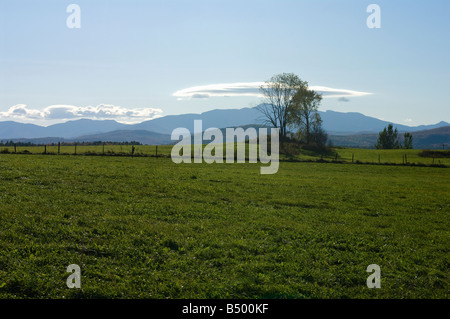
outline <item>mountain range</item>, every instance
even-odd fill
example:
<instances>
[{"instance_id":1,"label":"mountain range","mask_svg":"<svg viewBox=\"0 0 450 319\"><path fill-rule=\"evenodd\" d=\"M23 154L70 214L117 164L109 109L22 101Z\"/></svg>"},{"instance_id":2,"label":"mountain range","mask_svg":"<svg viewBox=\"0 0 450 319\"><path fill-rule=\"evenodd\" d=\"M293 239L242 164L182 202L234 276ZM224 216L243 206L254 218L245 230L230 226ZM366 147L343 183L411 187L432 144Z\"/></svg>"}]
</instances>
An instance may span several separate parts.
<instances>
[{"instance_id":1,"label":"mountain range","mask_svg":"<svg viewBox=\"0 0 450 319\"><path fill-rule=\"evenodd\" d=\"M213 127L219 128L243 126L261 123L261 113L255 108L243 108L241 109L226 109L214 110L198 114L192 114L170 115L146 121L136 124L125 124L110 120L100 120L80 119L52 125L46 127L33 124L27 124L10 121L0 122L0 140L10 140L37 143L52 143L60 141L111 141L115 142L128 141L138 141L144 144L171 144L170 135L175 128L182 127L186 128L193 132L194 120L202 120L203 130ZM332 111L319 112L323 120L323 127L329 135L332 142L336 145L363 147L371 147L375 143L378 132L389 124L393 124L400 132L418 132L448 127L450 123L442 122L432 125L424 125L413 127L393 123L381 120L355 112L347 113ZM450 134L448 130L438 131L432 134L445 137L430 141L425 145L448 143ZM415 136L426 136L424 134ZM375 137L375 142L371 142Z\"/></svg>"}]
</instances>

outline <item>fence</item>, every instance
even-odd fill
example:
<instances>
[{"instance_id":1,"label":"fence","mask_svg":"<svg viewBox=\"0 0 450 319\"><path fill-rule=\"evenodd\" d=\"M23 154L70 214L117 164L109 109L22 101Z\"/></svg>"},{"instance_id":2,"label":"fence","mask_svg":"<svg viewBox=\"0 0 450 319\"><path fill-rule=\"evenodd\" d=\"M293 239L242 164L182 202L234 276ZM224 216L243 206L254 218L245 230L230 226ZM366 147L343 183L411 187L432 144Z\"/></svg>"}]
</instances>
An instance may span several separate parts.
<instances>
[{"instance_id":1,"label":"fence","mask_svg":"<svg viewBox=\"0 0 450 319\"><path fill-rule=\"evenodd\" d=\"M294 156L286 156L280 153L280 161L295 161L302 162L309 161L332 162L361 164L402 165L450 166L450 158L446 157L422 157L418 155L422 150L381 150L359 149L343 149L337 148L333 153L324 155L303 153ZM170 157L173 145L111 145L107 144L93 145L81 145L77 144L71 145L51 144L53 145L31 146L0 146L0 153L5 154L11 153L20 154L72 155L118 156L147 157Z\"/></svg>"},{"instance_id":2,"label":"fence","mask_svg":"<svg viewBox=\"0 0 450 319\"><path fill-rule=\"evenodd\" d=\"M80 145L78 144L70 145L52 144L54 145L30 146L19 146L15 145L11 146L0 146L0 153L5 154L11 153L20 154L34 154L57 155L80 155L125 156L141 156L164 157L170 156L172 146L168 145L111 145L107 144L95 145Z\"/></svg>"}]
</instances>

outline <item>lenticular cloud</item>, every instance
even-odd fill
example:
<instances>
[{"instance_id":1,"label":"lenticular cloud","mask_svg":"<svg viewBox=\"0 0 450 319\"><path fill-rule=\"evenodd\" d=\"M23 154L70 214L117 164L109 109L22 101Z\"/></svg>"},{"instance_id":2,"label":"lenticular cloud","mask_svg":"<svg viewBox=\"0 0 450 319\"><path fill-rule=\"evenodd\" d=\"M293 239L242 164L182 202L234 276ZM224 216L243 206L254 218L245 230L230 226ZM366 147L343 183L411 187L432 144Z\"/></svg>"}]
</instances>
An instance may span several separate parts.
<instances>
[{"instance_id":1,"label":"lenticular cloud","mask_svg":"<svg viewBox=\"0 0 450 319\"><path fill-rule=\"evenodd\" d=\"M238 83L216 84L201 86L192 87L177 91L173 95L180 99L193 98L197 98L201 97L203 98L220 96L218 97L237 96L260 96L259 88L264 82L249 82L245 83Z\"/></svg>"},{"instance_id":2,"label":"lenticular cloud","mask_svg":"<svg viewBox=\"0 0 450 319\"><path fill-rule=\"evenodd\" d=\"M216 84L192 87L180 90L172 94L180 100L196 98L221 97L251 96L262 97L260 90L259 91L260 86L265 84L265 82L240 82L234 83ZM369 95L373 93L355 91L346 89L339 89L320 86L310 86L311 89L320 93L325 98L345 98Z\"/></svg>"}]
</instances>

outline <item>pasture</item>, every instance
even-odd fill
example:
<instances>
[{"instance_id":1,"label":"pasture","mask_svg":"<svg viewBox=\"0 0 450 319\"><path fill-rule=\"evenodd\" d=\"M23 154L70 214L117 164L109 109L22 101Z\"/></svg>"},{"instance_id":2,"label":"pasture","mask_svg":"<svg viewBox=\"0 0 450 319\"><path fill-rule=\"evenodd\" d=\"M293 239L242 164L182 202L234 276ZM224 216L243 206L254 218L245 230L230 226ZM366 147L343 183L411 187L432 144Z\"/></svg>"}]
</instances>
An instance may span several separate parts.
<instances>
[{"instance_id":1,"label":"pasture","mask_svg":"<svg viewBox=\"0 0 450 319\"><path fill-rule=\"evenodd\" d=\"M280 153L280 160L299 161L316 161L321 158L325 161L336 161L346 163L391 164L433 165L441 165L450 166L450 157L422 157L418 155L423 150L413 149L380 150L370 149L344 148L334 148L332 153L325 153L321 156L316 152L301 150L297 153L289 156ZM59 151L57 145L37 146L0 146L0 153L37 154L58 155L94 155L117 156L131 156L133 145L107 145L99 145L66 145L60 146ZM135 145L134 155L148 157L156 156L165 157L169 157L172 149L172 145ZM246 154L248 154L248 143L246 146ZM224 156L225 154L225 143L224 145Z\"/></svg>"},{"instance_id":2,"label":"pasture","mask_svg":"<svg viewBox=\"0 0 450 319\"><path fill-rule=\"evenodd\" d=\"M446 168L432 167L282 162L276 175L259 175L260 164L174 164L170 158L156 157L0 154L0 298L445 298L449 298L450 234L450 171ZM81 289L68 289L66 267L77 263L81 268ZM366 267L377 263L381 268L381 289L368 289ZM355 150L338 150L339 156L349 162ZM154 148L137 146L135 150L153 154ZM161 155L171 150L160 147Z\"/></svg>"}]
</instances>

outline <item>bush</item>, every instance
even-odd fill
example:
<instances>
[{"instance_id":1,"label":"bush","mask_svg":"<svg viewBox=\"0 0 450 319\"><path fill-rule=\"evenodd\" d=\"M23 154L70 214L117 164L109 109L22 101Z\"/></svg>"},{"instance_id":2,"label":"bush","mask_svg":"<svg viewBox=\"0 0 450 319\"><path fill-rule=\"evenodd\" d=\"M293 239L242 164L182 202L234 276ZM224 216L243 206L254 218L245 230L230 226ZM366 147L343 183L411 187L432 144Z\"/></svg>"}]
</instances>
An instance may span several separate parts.
<instances>
[{"instance_id":1,"label":"bush","mask_svg":"<svg viewBox=\"0 0 450 319\"><path fill-rule=\"evenodd\" d=\"M333 155L334 153L333 149L328 147L324 145L314 144L306 144L302 146L302 149L310 151L324 155Z\"/></svg>"}]
</instances>

